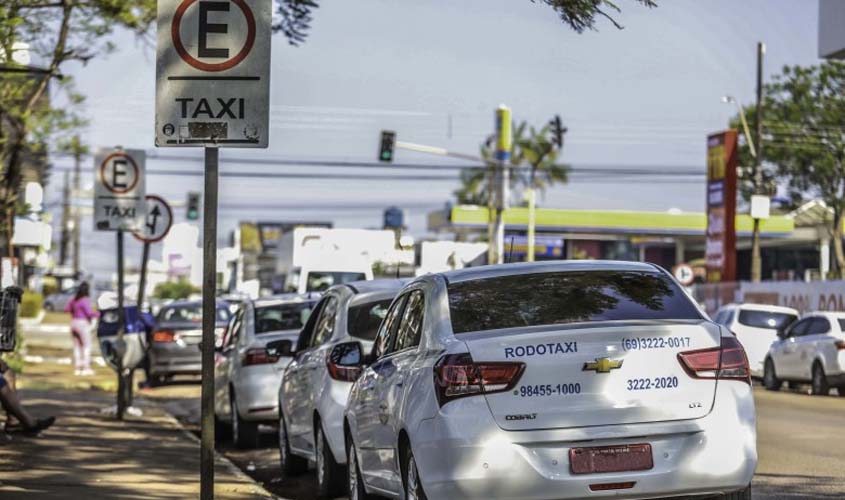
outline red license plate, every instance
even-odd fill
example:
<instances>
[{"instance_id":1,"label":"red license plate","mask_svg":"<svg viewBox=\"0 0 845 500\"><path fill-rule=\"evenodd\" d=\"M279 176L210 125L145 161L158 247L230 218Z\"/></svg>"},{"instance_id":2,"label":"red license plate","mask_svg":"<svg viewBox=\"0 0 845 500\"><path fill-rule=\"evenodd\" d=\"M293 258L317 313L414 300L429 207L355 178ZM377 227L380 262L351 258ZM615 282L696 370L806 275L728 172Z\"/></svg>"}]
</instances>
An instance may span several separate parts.
<instances>
[{"instance_id":1,"label":"red license plate","mask_svg":"<svg viewBox=\"0 0 845 500\"><path fill-rule=\"evenodd\" d=\"M570 450L570 469L573 474L582 474L629 471L649 470L653 468L653 460L651 444L631 444L625 445L584 448L574 448Z\"/></svg>"}]
</instances>

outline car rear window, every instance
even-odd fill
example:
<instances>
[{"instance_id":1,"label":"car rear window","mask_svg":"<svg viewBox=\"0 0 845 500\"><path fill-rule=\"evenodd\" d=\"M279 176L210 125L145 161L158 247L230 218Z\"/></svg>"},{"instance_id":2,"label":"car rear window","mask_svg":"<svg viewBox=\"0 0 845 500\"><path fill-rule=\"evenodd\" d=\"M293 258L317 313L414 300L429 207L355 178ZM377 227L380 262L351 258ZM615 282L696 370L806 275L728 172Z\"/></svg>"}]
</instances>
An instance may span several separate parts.
<instances>
[{"instance_id":1,"label":"car rear window","mask_svg":"<svg viewBox=\"0 0 845 500\"><path fill-rule=\"evenodd\" d=\"M163 308L158 315L158 322L202 322L202 309L200 304L189 304L187 305L171 306ZM231 314L227 308L218 306L216 310L216 322L227 322Z\"/></svg>"},{"instance_id":2,"label":"car rear window","mask_svg":"<svg viewBox=\"0 0 845 500\"><path fill-rule=\"evenodd\" d=\"M254 309L255 329L256 334L285 330L297 330L301 329L308 318L315 304L314 302L301 302L295 303L278 304L258 307Z\"/></svg>"},{"instance_id":3,"label":"car rear window","mask_svg":"<svg viewBox=\"0 0 845 500\"><path fill-rule=\"evenodd\" d=\"M632 320L703 319L693 303L675 283L661 273L617 271L570 271L566 272L540 273L511 275L453 283L448 285L451 322L454 334L505 328L616 320Z\"/></svg>"},{"instance_id":4,"label":"car rear window","mask_svg":"<svg viewBox=\"0 0 845 500\"><path fill-rule=\"evenodd\" d=\"M347 316L347 328L349 335L365 340L374 340L381 322L385 316L393 299L382 300L360 304L350 307Z\"/></svg>"},{"instance_id":5,"label":"car rear window","mask_svg":"<svg viewBox=\"0 0 845 500\"><path fill-rule=\"evenodd\" d=\"M781 330L788 326L797 319L797 316L792 314L754 310L740 310L738 320L740 324L751 327L777 330Z\"/></svg>"},{"instance_id":6,"label":"car rear window","mask_svg":"<svg viewBox=\"0 0 845 500\"><path fill-rule=\"evenodd\" d=\"M841 330L844 331L845 331L845 319L838 319L838 322Z\"/></svg>"}]
</instances>

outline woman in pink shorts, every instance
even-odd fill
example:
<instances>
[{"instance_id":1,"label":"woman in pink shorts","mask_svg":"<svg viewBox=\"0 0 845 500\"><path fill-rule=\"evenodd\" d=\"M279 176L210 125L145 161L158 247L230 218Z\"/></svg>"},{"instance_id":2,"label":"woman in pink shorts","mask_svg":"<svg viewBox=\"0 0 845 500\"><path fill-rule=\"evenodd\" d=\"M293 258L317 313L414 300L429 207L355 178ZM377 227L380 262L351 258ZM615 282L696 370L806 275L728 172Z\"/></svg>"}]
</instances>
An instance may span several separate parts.
<instances>
[{"instance_id":1,"label":"woman in pink shorts","mask_svg":"<svg viewBox=\"0 0 845 500\"><path fill-rule=\"evenodd\" d=\"M64 311L71 314L71 328L74 344L73 355L76 375L93 375L90 365L91 359L91 341L92 319L99 317L99 312L93 311L89 294L89 286L87 282L81 282L74 299L68 302Z\"/></svg>"}]
</instances>

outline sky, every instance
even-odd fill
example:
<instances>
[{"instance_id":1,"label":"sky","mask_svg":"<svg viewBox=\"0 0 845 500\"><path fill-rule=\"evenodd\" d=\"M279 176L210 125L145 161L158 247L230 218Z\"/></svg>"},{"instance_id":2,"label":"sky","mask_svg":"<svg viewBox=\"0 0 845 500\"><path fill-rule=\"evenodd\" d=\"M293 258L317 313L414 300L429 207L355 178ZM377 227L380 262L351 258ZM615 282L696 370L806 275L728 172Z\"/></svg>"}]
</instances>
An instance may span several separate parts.
<instances>
[{"instance_id":1,"label":"sky","mask_svg":"<svg viewBox=\"0 0 845 500\"><path fill-rule=\"evenodd\" d=\"M658 0L659 8L646 9L632 0L620 0L622 31L601 20L596 31L575 34L546 4L525 0L445 0L324 2L316 12L307 42L291 48L280 34L272 38L270 146L267 150L228 149L221 152L221 172L343 173L352 179L221 178L218 242L224 244L239 221L327 220L339 227L379 227L383 208L394 204L406 210L409 232L418 238L427 236L426 214L445 205L458 185L456 173L381 169L333 169L303 165L274 165L272 160L333 160L375 162L380 129L396 130L399 140L437 146L474 155L493 127L494 110L502 102L512 107L515 119L539 126L558 113L569 130L561 160L576 167L644 167L665 169L668 177L650 178L574 175L568 184L550 189L539 201L540 206L561 208L704 211L704 179L679 179L671 173L705 168L705 135L723 129L736 109L720 101L728 93L744 104L754 101L756 41L766 42L765 75L772 75L785 65L818 63L818 2L807 0ZM148 150L147 169L201 171L201 150L154 147L155 46L121 31L112 38L118 50L80 66L64 69L75 77L78 89L88 96L85 112L91 122L82 139L93 147L121 146ZM94 232L92 220L83 220L83 267L102 277L113 271L113 234ZM183 203L188 191L202 191L202 176L150 175L146 191ZM444 164L443 158L398 150L396 163ZM60 218L61 174L56 173L46 195L55 219ZM93 159L83 164L85 186L93 181ZM128 249L130 267L140 253L134 246ZM54 158L59 169L71 166L69 158ZM177 221L184 216L184 209L177 209ZM424 180L438 174L444 179Z\"/></svg>"}]
</instances>

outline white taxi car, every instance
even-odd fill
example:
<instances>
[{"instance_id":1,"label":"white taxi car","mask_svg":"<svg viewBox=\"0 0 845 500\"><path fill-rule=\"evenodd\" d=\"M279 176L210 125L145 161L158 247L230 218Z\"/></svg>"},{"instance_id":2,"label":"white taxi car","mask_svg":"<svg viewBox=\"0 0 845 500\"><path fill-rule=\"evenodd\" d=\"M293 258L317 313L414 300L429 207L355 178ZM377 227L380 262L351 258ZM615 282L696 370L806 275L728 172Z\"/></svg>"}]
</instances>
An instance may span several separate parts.
<instances>
[{"instance_id":1,"label":"white taxi car","mask_svg":"<svg viewBox=\"0 0 845 500\"><path fill-rule=\"evenodd\" d=\"M786 330L799 316L798 311L787 307L759 304L729 304L722 307L713 318L715 322L725 326L734 333L746 351L752 376L759 378L763 377L764 361L772 344L778 340L778 334Z\"/></svg>"},{"instance_id":2,"label":"white taxi car","mask_svg":"<svg viewBox=\"0 0 845 500\"><path fill-rule=\"evenodd\" d=\"M796 382L810 382L813 395L827 395L832 387L837 387L840 396L845 396L845 312L816 312L809 313L783 333L780 339L771 346L765 362L764 385L768 390L779 390L783 381Z\"/></svg>"},{"instance_id":3,"label":"white taxi car","mask_svg":"<svg viewBox=\"0 0 845 500\"><path fill-rule=\"evenodd\" d=\"M345 416L350 499L362 499L372 494L409 499L525 499L707 497L748 500L757 461L755 411L747 361L742 346L730 332L705 318L668 272L648 264L599 261L562 261L478 267L420 277L406 286L392 304L376 338L371 362L352 387Z\"/></svg>"},{"instance_id":4,"label":"white taxi car","mask_svg":"<svg viewBox=\"0 0 845 500\"><path fill-rule=\"evenodd\" d=\"M331 498L342 492L345 484L345 472L342 468L346 461L343 428L343 414L352 383L361 372L360 364L363 352L368 352L381 322L391 302L406 281L389 279L354 282L330 287L315 308L312 317L303 328L292 361L285 371L278 393L279 409L279 446L281 469L285 476L304 471L309 459L316 463L318 498Z\"/></svg>"}]
</instances>

